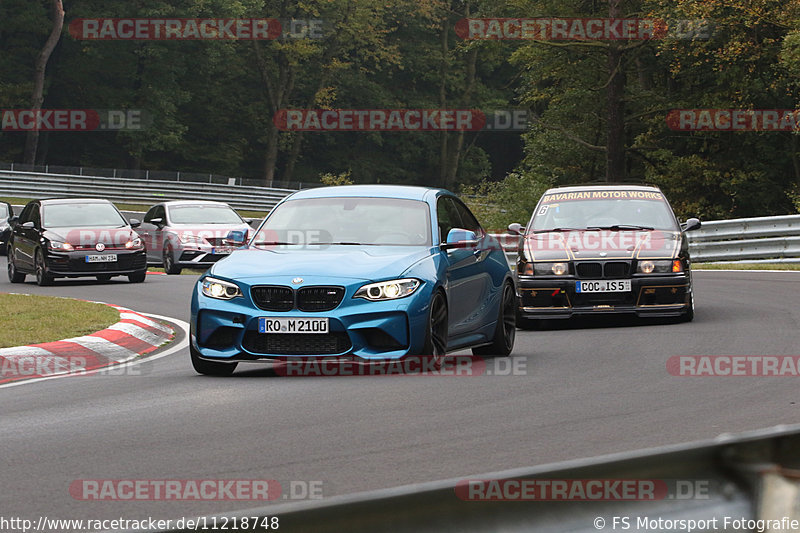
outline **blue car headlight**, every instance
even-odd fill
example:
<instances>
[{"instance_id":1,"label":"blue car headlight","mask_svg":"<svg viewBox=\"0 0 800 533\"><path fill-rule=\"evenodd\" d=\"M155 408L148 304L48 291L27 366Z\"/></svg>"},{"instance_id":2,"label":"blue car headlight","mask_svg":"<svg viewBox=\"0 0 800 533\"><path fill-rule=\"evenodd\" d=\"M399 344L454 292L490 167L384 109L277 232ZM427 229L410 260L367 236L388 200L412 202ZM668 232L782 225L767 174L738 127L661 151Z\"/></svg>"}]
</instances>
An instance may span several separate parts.
<instances>
[{"instance_id":1,"label":"blue car headlight","mask_svg":"<svg viewBox=\"0 0 800 533\"><path fill-rule=\"evenodd\" d=\"M392 280L367 284L359 288L356 292L353 297L366 299L372 301L380 301L397 299L405 297L414 293L421 284L420 280L409 278L405 279Z\"/></svg>"},{"instance_id":2,"label":"blue car headlight","mask_svg":"<svg viewBox=\"0 0 800 533\"><path fill-rule=\"evenodd\" d=\"M215 299L230 300L234 298L243 296L239 286L233 283L211 277L207 277L202 280L202 291L204 295Z\"/></svg>"}]
</instances>

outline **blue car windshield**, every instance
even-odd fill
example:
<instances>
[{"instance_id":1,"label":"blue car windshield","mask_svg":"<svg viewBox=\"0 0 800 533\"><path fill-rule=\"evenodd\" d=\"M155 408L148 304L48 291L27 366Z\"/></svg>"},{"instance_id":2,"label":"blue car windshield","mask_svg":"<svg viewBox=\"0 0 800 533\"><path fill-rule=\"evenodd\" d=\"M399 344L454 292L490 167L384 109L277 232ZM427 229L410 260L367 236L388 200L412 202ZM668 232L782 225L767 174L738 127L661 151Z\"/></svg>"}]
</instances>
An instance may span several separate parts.
<instances>
[{"instance_id":1,"label":"blue car windshield","mask_svg":"<svg viewBox=\"0 0 800 533\"><path fill-rule=\"evenodd\" d=\"M322 198L289 200L276 207L262 225L253 241L253 245L286 244L300 244L430 246L432 242L430 215L428 203L416 200L363 197L332 197Z\"/></svg>"}]
</instances>

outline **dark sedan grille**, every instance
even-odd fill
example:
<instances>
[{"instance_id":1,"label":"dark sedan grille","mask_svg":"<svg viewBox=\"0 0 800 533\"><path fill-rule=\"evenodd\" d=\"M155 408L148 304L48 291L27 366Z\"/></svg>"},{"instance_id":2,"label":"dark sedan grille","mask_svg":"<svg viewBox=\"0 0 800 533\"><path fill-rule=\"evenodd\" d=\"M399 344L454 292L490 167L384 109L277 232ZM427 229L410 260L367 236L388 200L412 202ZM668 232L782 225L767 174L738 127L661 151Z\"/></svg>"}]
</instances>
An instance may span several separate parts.
<instances>
[{"instance_id":1,"label":"dark sedan grille","mask_svg":"<svg viewBox=\"0 0 800 533\"><path fill-rule=\"evenodd\" d=\"M343 287L332 287L317 286L302 288L297 291L297 308L302 311L314 312L317 311L329 311L335 309L342 301L345 292Z\"/></svg>"},{"instance_id":2,"label":"dark sedan grille","mask_svg":"<svg viewBox=\"0 0 800 533\"><path fill-rule=\"evenodd\" d=\"M601 263L576 263L576 272L579 278L584 279L597 279L602 277L602 267Z\"/></svg>"},{"instance_id":3,"label":"dark sedan grille","mask_svg":"<svg viewBox=\"0 0 800 533\"><path fill-rule=\"evenodd\" d=\"M344 332L332 332L325 334L263 334L253 331L249 331L244 335L243 348L251 353L269 355L288 355L301 356L328 355L344 353L350 350L352 346L348 335Z\"/></svg>"},{"instance_id":4,"label":"dark sedan grille","mask_svg":"<svg viewBox=\"0 0 800 533\"><path fill-rule=\"evenodd\" d=\"M251 295L256 306L263 310L280 312L292 310L294 307L294 292L290 287L278 286L256 286L251 288Z\"/></svg>"},{"instance_id":5,"label":"dark sedan grille","mask_svg":"<svg viewBox=\"0 0 800 533\"><path fill-rule=\"evenodd\" d=\"M607 262L588 262L576 263L575 267L578 278L583 279L597 279L606 278L610 279L621 278L627 278L630 274L630 263L622 261L611 261Z\"/></svg>"},{"instance_id":6,"label":"dark sedan grille","mask_svg":"<svg viewBox=\"0 0 800 533\"><path fill-rule=\"evenodd\" d=\"M629 264L625 262L607 262L604 266L604 277L609 278L623 278L628 277L629 273Z\"/></svg>"}]
</instances>

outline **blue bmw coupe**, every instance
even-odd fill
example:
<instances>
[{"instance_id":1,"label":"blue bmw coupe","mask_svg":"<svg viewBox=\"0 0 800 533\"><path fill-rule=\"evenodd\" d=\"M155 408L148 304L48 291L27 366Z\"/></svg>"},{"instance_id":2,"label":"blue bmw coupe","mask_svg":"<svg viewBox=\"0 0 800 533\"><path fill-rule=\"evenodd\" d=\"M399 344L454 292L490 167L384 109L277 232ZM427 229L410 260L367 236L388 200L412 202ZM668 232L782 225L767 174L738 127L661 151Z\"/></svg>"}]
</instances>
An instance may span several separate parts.
<instances>
[{"instance_id":1,"label":"blue bmw coupe","mask_svg":"<svg viewBox=\"0 0 800 533\"><path fill-rule=\"evenodd\" d=\"M408 356L430 356L440 358L449 351L470 348L478 356L510 355L515 341L516 288L504 252L497 241L486 232L462 201L446 190L418 187L379 185L352 185L303 190L286 197L270 213L247 245L241 233L229 234L230 244L242 246L210 268L198 281L192 296L190 350L193 367L201 374L230 375L238 362L283 361L299 357L318 357L360 361L398 359Z\"/></svg>"}]
</instances>

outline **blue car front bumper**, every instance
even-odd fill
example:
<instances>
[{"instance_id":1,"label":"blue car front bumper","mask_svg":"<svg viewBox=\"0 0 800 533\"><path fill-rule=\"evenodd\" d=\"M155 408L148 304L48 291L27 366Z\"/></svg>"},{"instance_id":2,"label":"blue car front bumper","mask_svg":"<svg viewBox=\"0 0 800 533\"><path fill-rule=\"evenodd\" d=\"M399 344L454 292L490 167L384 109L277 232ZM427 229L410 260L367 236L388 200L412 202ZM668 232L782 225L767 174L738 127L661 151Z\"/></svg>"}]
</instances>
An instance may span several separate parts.
<instances>
[{"instance_id":1,"label":"blue car front bumper","mask_svg":"<svg viewBox=\"0 0 800 533\"><path fill-rule=\"evenodd\" d=\"M397 359L407 355L421 353L427 329L428 309L433 288L430 283L424 283L410 296L394 300L372 301L352 297L360 287L371 281L348 278L306 278L300 288L315 286L333 286L344 287L345 293L340 304L334 310L322 312L306 312L295 309L286 312L264 311L256 305L246 280L236 280L244 296L228 300L214 299L203 294L201 283L196 284L192 299L191 342L194 349L203 359L223 361L285 360L296 357L325 357L375 359ZM259 321L260 317L281 318L329 318L329 332L324 334L306 333L276 334L259 333ZM291 278L274 276L267 278L259 278L257 285L275 285L292 288Z\"/></svg>"}]
</instances>

